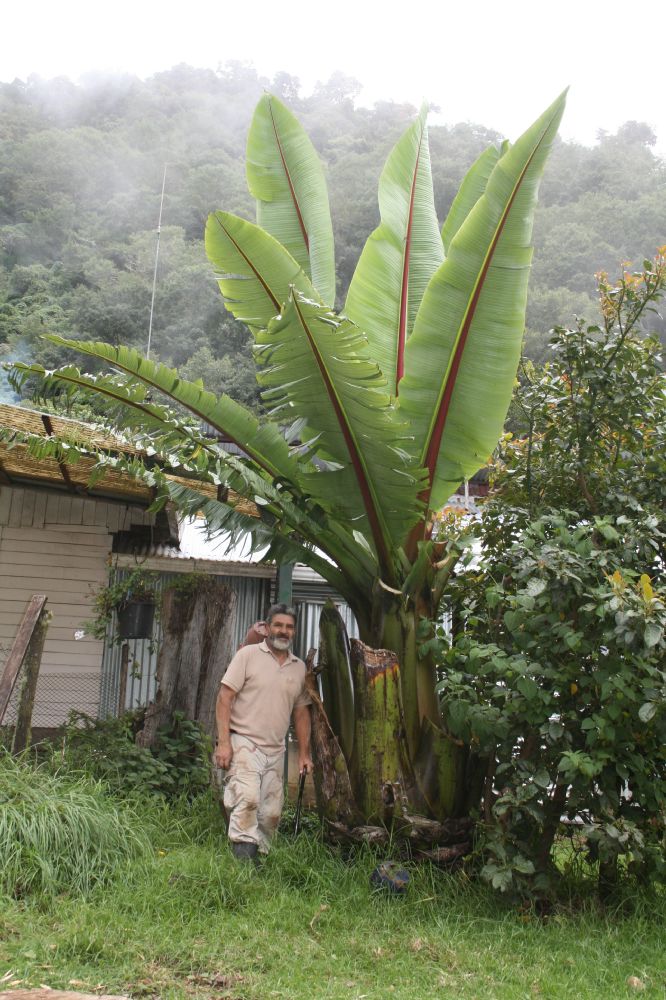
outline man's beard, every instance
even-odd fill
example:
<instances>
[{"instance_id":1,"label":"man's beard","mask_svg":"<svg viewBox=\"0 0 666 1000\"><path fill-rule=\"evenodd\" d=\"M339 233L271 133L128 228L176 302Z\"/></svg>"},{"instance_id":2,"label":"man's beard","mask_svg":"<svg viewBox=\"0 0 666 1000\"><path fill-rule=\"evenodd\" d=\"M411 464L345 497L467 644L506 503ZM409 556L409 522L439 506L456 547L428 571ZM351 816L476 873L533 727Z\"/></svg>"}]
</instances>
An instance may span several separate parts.
<instances>
[{"instance_id":1,"label":"man's beard","mask_svg":"<svg viewBox=\"0 0 666 1000\"><path fill-rule=\"evenodd\" d=\"M291 641L289 638L275 637L269 637L269 641L271 646L275 649L281 651L286 651L290 649L291 645Z\"/></svg>"}]
</instances>

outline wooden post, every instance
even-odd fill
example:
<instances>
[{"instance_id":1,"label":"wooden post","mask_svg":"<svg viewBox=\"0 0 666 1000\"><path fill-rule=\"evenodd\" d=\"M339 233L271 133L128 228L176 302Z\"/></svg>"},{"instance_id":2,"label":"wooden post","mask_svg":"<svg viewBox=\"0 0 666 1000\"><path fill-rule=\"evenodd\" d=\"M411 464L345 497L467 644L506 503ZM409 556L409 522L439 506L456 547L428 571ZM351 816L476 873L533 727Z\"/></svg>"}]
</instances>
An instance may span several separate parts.
<instances>
[{"instance_id":1,"label":"wooden post","mask_svg":"<svg viewBox=\"0 0 666 1000\"><path fill-rule=\"evenodd\" d=\"M47 599L46 595L33 595L24 614L0 678L0 724L2 724L13 690L39 618L46 604Z\"/></svg>"},{"instance_id":2,"label":"wooden post","mask_svg":"<svg viewBox=\"0 0 666 1000\"><path fill-rule=\"evenodd\" d=\"M24 675L20 695L16 723L12 745L12 754L17 755L29 746L31 739L31 723L37 684L46 634L52 614L43 608L32 632L24 658Z\"/></svg>"},{"instance_id":3,"label":"wooden post","mask_svg":"<svg viewBox=\"0 0 666 1000\"><path fill-rule=\"evenodd\" d=\"M119 683L118 704L118 717L122 716L126 710L126 705L127 685L129 661L129 643L123 642L121 649L121 658Z\"/></svg>"}]
</instances>

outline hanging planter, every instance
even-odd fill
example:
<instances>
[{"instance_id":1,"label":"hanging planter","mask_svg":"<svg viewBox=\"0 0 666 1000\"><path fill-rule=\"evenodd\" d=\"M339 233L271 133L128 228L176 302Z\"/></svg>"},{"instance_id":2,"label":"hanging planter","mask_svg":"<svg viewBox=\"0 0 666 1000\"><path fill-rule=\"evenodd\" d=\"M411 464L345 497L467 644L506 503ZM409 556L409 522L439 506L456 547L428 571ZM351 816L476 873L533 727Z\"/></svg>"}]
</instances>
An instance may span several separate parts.
<instances>
[{"instance_id":1,"label":"hanging planter","mask_svg":"<svg viewBox=\"0 0 666 1000\"><path fill-rule=\"evenodd\" d=\"M117 635L120 640L133 639L152 639L155 610L154 600L145 600L130 600L117 609Z\"/></svg>"},{"instance_id":2,"label":"hanging planter","mask_svg":"<svg viewBox=\"0 0 666 1000\"><path fill-rule=\"evenodd\" d=\"M152 639L156 607L156 587L157 577L155 573L136 568L125 576L99 589L94 596L94 616L84 624L86 631L99 639L108 639L109 627L116 616L116 627L112 638L112 642L121 642L127 639Z\"/></svg>"}]
</instances>

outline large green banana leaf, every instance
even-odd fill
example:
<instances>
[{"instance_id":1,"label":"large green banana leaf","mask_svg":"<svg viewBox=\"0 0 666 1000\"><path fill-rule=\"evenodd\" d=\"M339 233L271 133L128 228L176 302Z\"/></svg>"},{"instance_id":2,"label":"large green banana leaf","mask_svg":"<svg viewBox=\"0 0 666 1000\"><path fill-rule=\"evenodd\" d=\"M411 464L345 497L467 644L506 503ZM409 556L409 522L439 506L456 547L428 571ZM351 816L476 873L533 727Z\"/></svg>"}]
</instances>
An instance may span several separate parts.
<instances>
[{"instance_id":1,"label":"large green banana leaf","mask_svg":"<svg viewBox=\"0 0 666 1000\"><path fill-rule=\"evenodd\" d=\"M445 254L448 254L451 241L475 204L484 192L489 178L501 154L498 148L490 145L477 159L467 173L452 203L441 233ZM509 148L507 144L501 153L506 152Z\"/></svg>"},{"instance_id":2,"label":"large green banana leaf","mask_svg":"<svg viewBox=\"0 0 666 1000\"><path fill-rule=\"evenodd\" d=\"M335 268L333 234L326 184L322 165L309 138L294 115L273 95L264 95L257 105L248 135L246 173L250 192L257 200L257 221L287 249L310 279L325 303L332 305L335 299Z\"/></svg>"},{"instance_id":3,"label":"large green banana leaf","mask_svg":"<svg viewBox=\"0 0 666 1000\"><path fill-rule=\"evenodd\" d=\"M310 281L299 265L281 243L260 227L229 213L219 211L209 216L206 227L205 244L207 254L218 274L218 282L228 310L238 319L244 322L253 330L266 327L271 319L280 312L293 285L310 298L318 297Z\"/></svg>"},{"instance_id":4,"label":"large green banana leaf","mask_svg":"<svg viewBox=\"0 0 666 1000\"><path fill-rule=\"evenodd\" d=\"M309 477L308 489L327 506L332 505L373 543L382 572L392 579L392 538L401 537L418 519L417 495L424 482L405 451L406 427L397 415L379 368L369 355L367 340L354 324L295 292L280 317L273 320L267 330L257 333L256 357L260 367L258 378L273 415L281 418L292 412L307 419L308 427L318 433L320 453L340 464L337 470L315 473Z\"/></svg>"},{"instance_id":5,"label":"large green banana leaf","mask_svg":"<svg viewBox=\"0 0 666 1000\"><path fill-rule=\"evenodd\" d=\"M380 225L367 240L351 282L344 311L367 335L371 353L386 376L391 392L395 395L404 372L404 350L427 284L444 257L434 203L426 122L427 110L424 106L418 118L402 136L388 157L379 182Z\"/></svg>"},{"instance_id":6,"label":"large green banana leaf","mask_svg":"<svg viewBox=\"0 0 666 1000\"><path fill-rule=\"evenodd\" d=\"M144 358L134 349L109 345L101 342L89 342L67 339L52 335L46 338L59 345L67 347L103 361L123 372L136 378L151 388L158 390L174 402L184 407L196 418L208 424L237 444L256 465L270 476L297 479L298 464L278 426L268 420L259 420L252 412L226 395L217 397L198 384L182 379L175 370ZM118 386L111 376L89 376L58 371L47 374L53 379L59 378L63 384L67 380L118 403L124 402L117 396ZM145 416L150 413L144 408Z\"/></svg>"},{"instance_id":7,"label":"large green banana leaf","mask_svg":"<svg viewBox=\"0 0 666 1000\"><path fill-rule=\"evenodd\" d=\"M532 251L530 241L539 181L564 108L564 93L496 163L482 197L477 201L451 241L448 258L432 278L419 309L412 336L407 343L405 361L406 370L399 397L399 411L409 420L414 436L414 455L427 470L431 487L421 496L429 508L441 506L460 483L486 463L499 438L510 400L523 336L527 286Z\"/></svg>"},{"instance_id":8,"label":"large green banana leaf","mask_svg":"<svg viewBox=\"0 0 666 1000\"><path fill-rule=\"evenodd\" d=\"M345 567L351 581L346 591L362 587L369 588L376 573L376 562L360 548L351 531L327 518L314 499L287 478L268 479L245 460L220 449L217 442L204 434L197 419L188 424L181 415L149 399L145 385L130 376L107 374L96 376L82 374L73 365L47 373L41 366L16 363L13 367L12 382L18 389L27 380L40 379L39 398L66 391L80 399L81 394L102 397L107 405L105 422L118 430L131 432L131 444L144 455L113 453L104 448L96 448L94 454L100 462L100 470L111 467L141 478L155 488L167 492L185 514L203 508L202 494L198 491L196 480L229 486L238 494L258 504L263 517L262 524L224 504L206 504L206 511L216 515L210 522L211 528L229 531L249 531L265 546L278 532L294 547L300 544L303 560L336 584L340 582L339 566ZM23 434L21 438L36 458L55 457L59 460L76 461L81 454L92 454L89 435L79 443ZM164 474L160 467L193 479L191 487L176 483ZM304 469L292 462L292 469L301 477ZM149 384L154 387L164 382L153 377ZM251 440L245 447L246 452L253 452ZM178 392L181 399L187 399L180 385ZM199 416L203 408L199 407L194 416ZM327 554L327 561L317 549Z\"/></svg>"}]
</instances>

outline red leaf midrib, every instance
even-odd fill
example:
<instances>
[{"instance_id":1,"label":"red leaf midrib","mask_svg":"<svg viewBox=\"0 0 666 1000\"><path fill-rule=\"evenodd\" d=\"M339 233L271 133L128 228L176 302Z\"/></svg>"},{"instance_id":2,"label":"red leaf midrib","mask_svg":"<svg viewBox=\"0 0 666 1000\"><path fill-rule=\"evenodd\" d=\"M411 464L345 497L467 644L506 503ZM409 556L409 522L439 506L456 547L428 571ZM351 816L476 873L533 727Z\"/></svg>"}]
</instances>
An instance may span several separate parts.
<instances>
[{"instance_id":1,"label":"red leaf midrib","mask_svg":"<svg viewBox=\"0 0 666 1000\"><path fill-rule=\"evenodd\" d=\"M388 570L390 563L377 511L362 461L342 408L335 392L329 375L320 353L302 314L298 301L293 297L293 303L304 333L309 343L343 435L357 479L380 562L384 570Z\"/></svg>"},{"instance_id":2,"label":"red leaf midrib","mask_svg":"<svg viewBox=\"0 0 666 1000\"><path fill-rule=\"evenodd\" d=\"M278 150L289 187L291 195L306 249L309 255L309 238L300 207L286 161L273 112L272 104L269 99L269 108L273 129Z\"/></svg>"},{"instance_id":3,"label":"red leaf midrib","mask_svg":"<svg viewBox=\"0 0 666 1000\"><path fill-rule=\"evenodd\" d=\"M455 351L437 419L428 447L424 464L428 472L429 486L420 497L428 504L432 489L439 452L458 372L475 312L483 289L486 276L514 201L521 187L524 177L547 133L547 128L534 148L520 175L504 211L502 219L492 242L479 278Z\"/></svg>"},{"instance_id":4,"label":"red leaf midrib","mask_svg":"<svg viewBox=\"0 0 666 1000\"><path fill-rule=\"evenodd\" d=\"M396 364L396 374L395 393L397 398L399 390L399 383L404 375L404 355L406 340L408 288L410 266L411 236L413 220L416 185L419 166L421 149L425 128L422 128L415 165L410 197L410 204L405 244L405 251L403 261L403 272L401 288L401 296L399 320L398 341Z\"/></svg>"}]
</instances>

